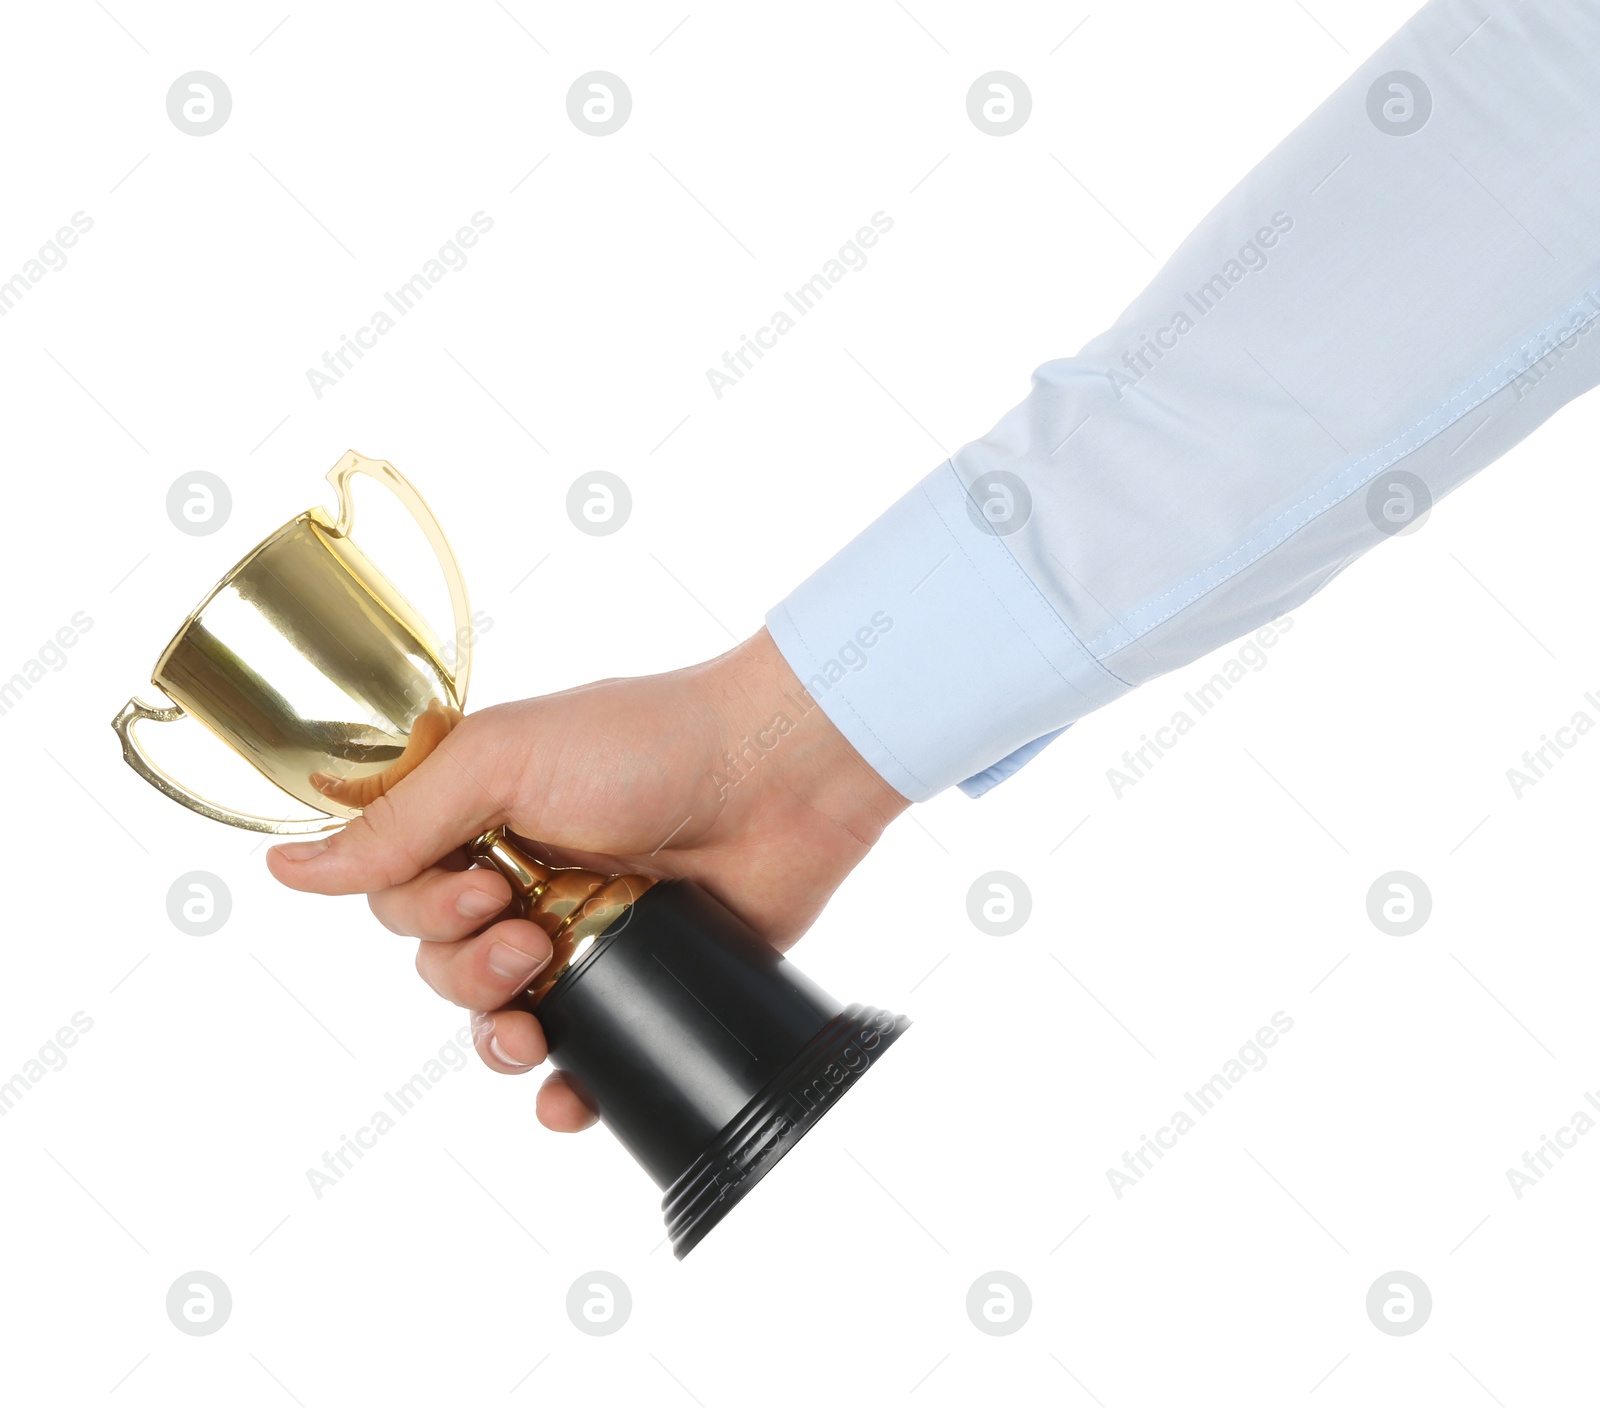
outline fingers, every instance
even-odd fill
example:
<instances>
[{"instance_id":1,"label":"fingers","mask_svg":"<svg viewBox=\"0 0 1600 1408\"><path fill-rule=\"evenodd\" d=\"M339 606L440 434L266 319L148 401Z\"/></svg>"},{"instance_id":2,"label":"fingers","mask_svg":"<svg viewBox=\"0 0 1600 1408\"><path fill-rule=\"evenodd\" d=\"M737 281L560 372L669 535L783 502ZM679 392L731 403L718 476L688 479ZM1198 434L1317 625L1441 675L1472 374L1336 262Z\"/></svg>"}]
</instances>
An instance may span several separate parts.
<instances>
[{"instance_id":1,"label":"fingers","mask_svg":"<svg viewBox=\"0 0 1600 1408\"><path fill-rule=\"evenodd\" d=\"M503 1074L525 1074L546 1059L547 1047L542 1028L531 1014L518 1010L503 1010L489 1013L474 1012L472 1022L475 1044L481 1058L490 1069ZM536 1113L541 1123L554 1132L578 1132L594 1124L599 1116L583 1100L562 1073L556 1072L546 1079L536 1099Z\"/></svg>"},{"instance_id":2,"label":"fingers","mask_svg":"<svg viewBox=\"0 0 1600 1408\"><path fill-rule=\"evenodd\" d=\"M496 870L489 868L459 870L431 867L406 883L369 895L369 905L376 918L391 932L434 942L452 942L470 936L493 917L504 912L512 901L509 882Z\"/></svg>"},{"instance_id":3,"label":"fingers","mask_svg":"<svg viewBox=\"0 0 1600 1408\"><path fill-rule=\"evenodd\" d=\"M491 1070L507 1074L524 1074L543 1062L548 1054L546 1040L541 1026L531 1014L520 1010L503 1010L498 1012L473 1014L474 1043L480 1057Z\"/></svg>"},{"instance_id":4,"label":"fingers","mask_svg":"<svg viewBox=\"0 0 1600 1408\"><path fill-rule=\"evenodd\" d=\"M536 1113L540 1122L555 1132L577 1132L587 1128L597 1122L598 1114L585 1103L562 1073L558 1072L551 1075L543 1084L536 1099Z\"/></svg>"},{"instance_id":5,"label":"fingers","mask_svg":"<svg viewBox=\"0 0 1600 1408\"><path fill-rule=\"evenodd\" d=\"M496 758L497 730L489 710L461 722L423 762L332 837L277 846L268 852L268 867L279 881L295 889L326 895L387 890L410 880L452 850L504 820L504 804L485 781L503 771Z\"/></svg>"},{"instance_id":6,"label":"fingers","mask_svg":"<svg viewBox=\"0 0 1600 1408\"><path fill-rule=\"evenodd\" d=\"M456 942L422 942L415 961L419 975L440 995L459 1006L478 1011L494 1011L507 1005L552 960L551 942L542 930L530 921L512 918L500 921L474 937Z\"/></svg>"}]
</instances>

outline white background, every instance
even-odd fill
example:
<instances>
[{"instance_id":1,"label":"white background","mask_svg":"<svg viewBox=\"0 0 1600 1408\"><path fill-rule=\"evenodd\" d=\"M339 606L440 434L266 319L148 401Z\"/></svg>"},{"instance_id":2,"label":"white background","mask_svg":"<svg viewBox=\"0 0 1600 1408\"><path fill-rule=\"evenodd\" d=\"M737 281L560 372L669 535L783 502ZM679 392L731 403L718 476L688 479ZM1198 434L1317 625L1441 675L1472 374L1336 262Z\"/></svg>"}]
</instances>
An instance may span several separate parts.
<instances>
[{"instance_id":1,"label":"white background","mask_svg":"<svg viewBox=\"0 0 1600 1408\"><path fill-rule=\"evenodd\" d=\"M94 227L0 322L7 516L0 677L20 669L79 610L94 626L1 721L10 897L0 1082L81 1011L94 1026L0 1121L0 1389L17 1402L149 1404L524 1401L1043 1403L1554 1403L1591 1378L1598 1131L1518 1200L1505 1174L1600 1087L1593 991L1593 734L1518 801L1505 771L1600 688L1591 620L1595 400L1577 405L1310 603L1250 678L1119 801L1105 773L1216 667L1203 661L1092 716L981 803L948 793L897 823L792 956L834 994L912 1014L912 1032L685 1263L664 1249L656 1189L602 1130L563 1139L535 1125L532 1082L455 1071L320 1201L305 1176L460 1026L361 902L293 895L271 882L254 838L180 812L125 769L107 724L198 596L257 539L328 492L320 477L347 447L394 461L436 506L487 617L472 694L479 704L717 654L901 491L1023 396L1033 365L1073 351L1114 317L1210 205L1407 17L1408 1L1246 1L967 6L935 0L775 6L330 5L311 10L111 2L6 8L4 280L81 209ZM704 374L879 210L895 227L819 308L719 402ZM495 222L469 259L319 401L304 375L480 209ZM1277 1011L1295 1024L1256 1070L1119 1201L1106 1174ZM597 468L623 476L635 505L622 532L587 538L565 516L567 486ZM983 136L966 116L967 87L991 68L1023 76L1035 109L1016 136ZM1435 907L1420 933L1392 939L1367 919L1367 888L1394 868L1423 876ZM966 918L971 881L999 868L1025 879L1035 908L1014 937L985 937ZM174 1278L202 1268L229 1284L232 1319L208 1338L179 1335L164 1308ZM1402 1268L1432 1288L1433 1318L1411 1337L1380 1335L1364 1309L1369 1285ZM621 75L635 106L615 136L585 136L566 116L568 86L593 68ZM635 1304L620 1333L593 1339L567 1319L568 1286L594 1268L622 1277ZM212 536L184 536L165 516L169 485L204 468L231 487L232 517ZM1033 1315L1014 1335L980 1335L965 1313L968 1287L997 1268L1028 1284ZM234 908L220 933L194 939L168 921L168 887L194 869L223 878ZM165 93L193 68L225 79L233 115L203 139L174 128ZM213 743L173 731L172 751L203 771Z\"/></svg>"}]
</instances>

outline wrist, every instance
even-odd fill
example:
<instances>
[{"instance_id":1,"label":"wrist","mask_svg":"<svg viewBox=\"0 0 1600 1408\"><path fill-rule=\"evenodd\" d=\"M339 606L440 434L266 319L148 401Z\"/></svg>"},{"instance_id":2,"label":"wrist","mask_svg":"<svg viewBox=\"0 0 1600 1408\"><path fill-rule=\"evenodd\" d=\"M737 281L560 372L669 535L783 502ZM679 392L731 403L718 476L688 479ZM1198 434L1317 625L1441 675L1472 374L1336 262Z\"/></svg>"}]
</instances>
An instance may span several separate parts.
<instances>
[{"instance_id":1,"label":"wrist","mask_svg":"<svg viewBox=\"0 0 1600 1408\"><path fill-rule=\"evenodd\" d=\"M863 759L804 687L764 627L733 650L709 664L720 675L724 764L718 786L725 803L737 796L783 792L848 829L865 845L872 845L889 823L911 804Z\"/></svg>"}]
</instances>

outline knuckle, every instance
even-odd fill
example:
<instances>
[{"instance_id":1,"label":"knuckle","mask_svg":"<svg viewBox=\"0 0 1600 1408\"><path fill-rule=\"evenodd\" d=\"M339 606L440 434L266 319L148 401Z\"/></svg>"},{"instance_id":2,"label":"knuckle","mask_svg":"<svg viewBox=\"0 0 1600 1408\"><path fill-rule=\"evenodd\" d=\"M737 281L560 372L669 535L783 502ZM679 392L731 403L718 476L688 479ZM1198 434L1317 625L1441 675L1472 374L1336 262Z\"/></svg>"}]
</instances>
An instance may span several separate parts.
<instances>
[{"instance_id":1,"label":"knuckle","mask_svg":"<svg viewBox=\"0 0 1600 1408\"><path fill-rule=\"evenodd\" d=\"M415 961L416 970L420 978L439 996L456 1007L472 1011L480 1011L498 1007L503 997L493 986L477 979L459 961L454 946L424 939L418 945Z\"/></svg>"},{"instance_id":2,"label":"knuckle","mask_svg":"<svg viewBox=\"0 0 1600 1408\"><path fill-rule=\"evenodd\" d=\"M504 774L508 760L507 740L514 735L517 705L502 703L485 707L465 716L441 744L438 751L453 760L472 781L474 788L486 792L493 803L491 824L498 824L509 812Z\"/></svg>"},{"instance_id":3,"label":"knuckle","mask_svg":"<svg viewBox=\"0 0 1600 1408\"><path fill-rule=\"evenodd\" d=\"M353 834L355 847L371 856L377 878L385 888L392 887L411 877L417 868L413 863L403 810L388 794L376 798L363 809L361 816L353 820L346 829L346 834Z\"/></svg>"},{"instance_id":4,"label":"knuckle","mask_svg":"<svg viewBox=\"0 0 1600 1408\"><path fill-rule=\"evenodd\" d=\"M365 839L376 845L383 846L392 843L398 833L400 819L396 805L390 796L381 793L364 807L361 815L353 825L358 827Z\"/></svg>"}]
</instances>

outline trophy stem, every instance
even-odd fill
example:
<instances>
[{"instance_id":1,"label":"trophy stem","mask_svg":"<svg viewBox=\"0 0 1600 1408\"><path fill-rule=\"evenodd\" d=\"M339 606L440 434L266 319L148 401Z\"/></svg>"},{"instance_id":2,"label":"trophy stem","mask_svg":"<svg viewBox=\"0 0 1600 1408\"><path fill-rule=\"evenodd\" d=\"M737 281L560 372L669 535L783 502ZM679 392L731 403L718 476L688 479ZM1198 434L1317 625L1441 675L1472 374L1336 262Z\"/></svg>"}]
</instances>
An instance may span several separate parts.
<instances>
[{"instance_id":1,"label":"trophy stem","mask_svg":"<svg viewBox=\"0 0 1600 1408\"><path fill-rule=\"evenodd\" d=\"M495 867L506 877L512 887L514 895L524 906L547 886L554 871L510 843L503 828L497 828L479 837L468 851L475 862Z\"/></svg>"},{"instance_id":2,"label":"trophy stem","mask_svg":"<svg viewBox=\"0 0 1600 1408\"><path fill-rule=\"evenodd\" d=\"M536 1006L604 931L625 917L633 903L656 883L652 878L634 875L610 875L581 868L547 867L514 844L501 826L483 835L467 848L473 861L495 868L511 883L513 904L519 915L539 925L550 937L554 951L552 960L524 993L530 1009Z\"/></svg>"}]
</instances>

